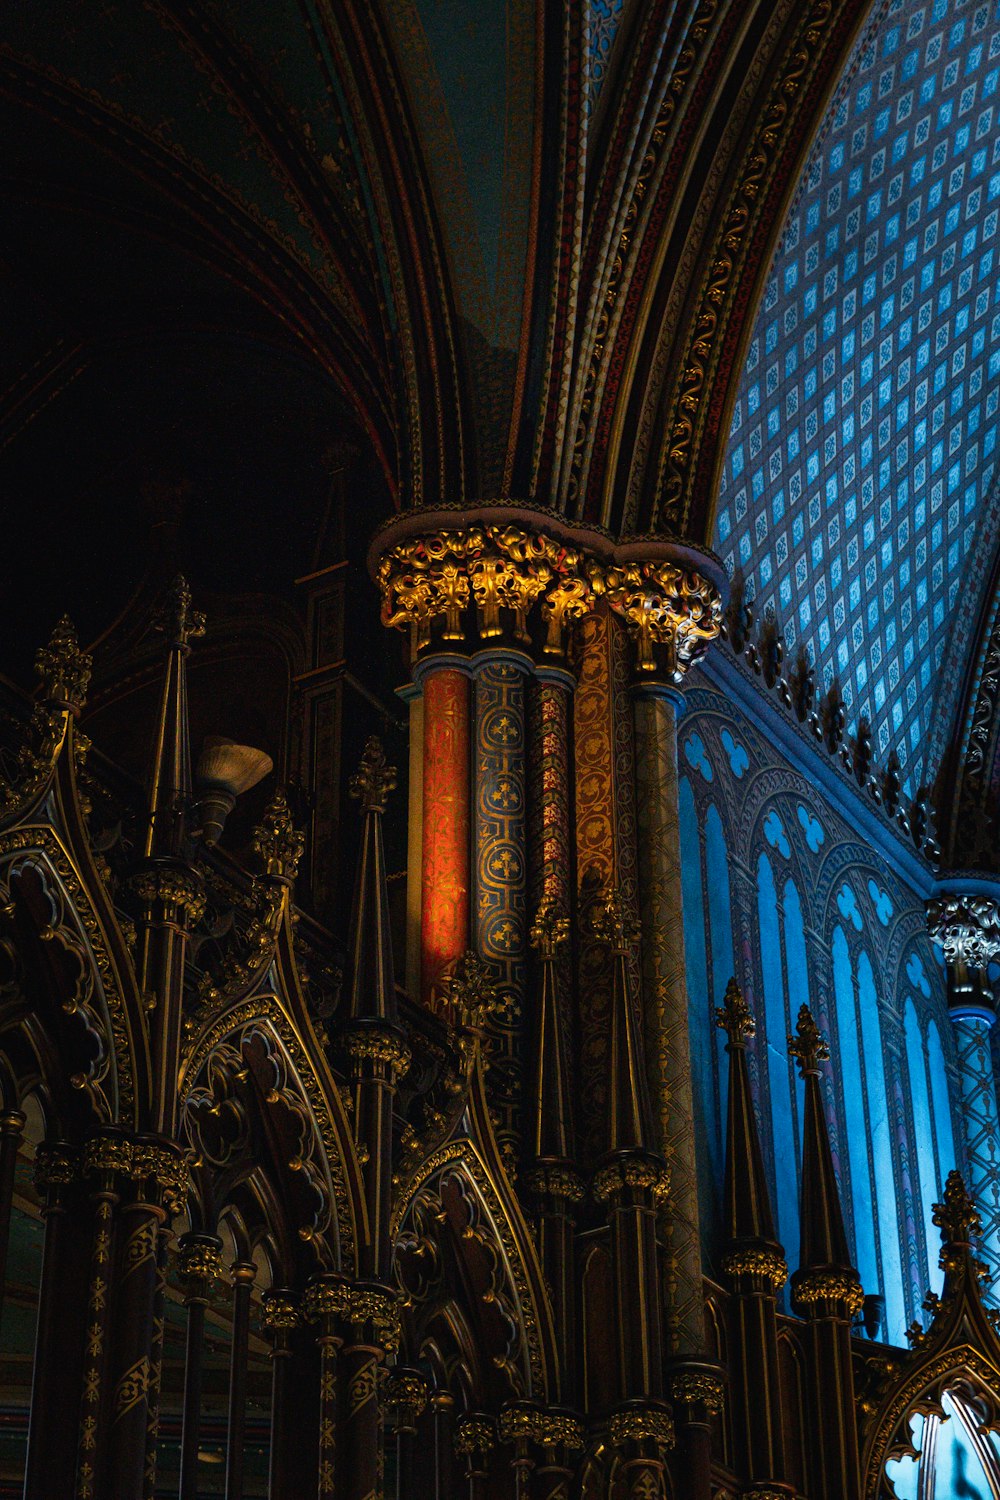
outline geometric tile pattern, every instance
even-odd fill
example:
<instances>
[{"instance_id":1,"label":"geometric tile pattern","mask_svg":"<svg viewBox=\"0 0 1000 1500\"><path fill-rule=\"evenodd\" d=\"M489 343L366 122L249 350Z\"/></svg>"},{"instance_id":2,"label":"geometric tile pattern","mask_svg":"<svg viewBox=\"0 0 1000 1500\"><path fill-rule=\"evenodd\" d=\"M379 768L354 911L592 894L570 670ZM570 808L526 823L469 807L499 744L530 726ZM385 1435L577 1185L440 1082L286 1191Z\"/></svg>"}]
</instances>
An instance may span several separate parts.
<instances>
[{"instance_id":1,"label":"geometric tile pattern","mask_svg":"<svg viewBox=\"0 0 1000 1500\"><path fill-rule=\"evenodd\" d=\"M911 795L936 769L926 764L926 741L940 666L960 591L982 585L966 566L994 482L1000 391L1000 2L991 0L892 0L882 18L858 43L803 174L768 280L738 391L724 465L714 544L730 570L742 568L759 618L771 608L790 648L805 645L823 692L838 678L852 734L863 715L871 722L879 760L895 748Z\"/></svg>"}]
</instances>

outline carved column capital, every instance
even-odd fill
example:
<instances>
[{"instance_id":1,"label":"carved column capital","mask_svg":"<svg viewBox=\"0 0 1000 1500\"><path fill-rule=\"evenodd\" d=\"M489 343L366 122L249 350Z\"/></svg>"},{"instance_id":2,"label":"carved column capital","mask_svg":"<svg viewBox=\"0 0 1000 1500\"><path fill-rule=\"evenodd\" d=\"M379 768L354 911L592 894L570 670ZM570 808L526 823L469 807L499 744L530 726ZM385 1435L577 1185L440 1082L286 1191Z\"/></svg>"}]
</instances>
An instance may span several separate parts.
<instances>
[{"instance_id":1,"label":"carved column capital","mask_svg":"<svg viewBox=\"0 0 1000 1500\"><path fill-rule=\"evenodd\" d=\"M928 930L932 941L940 948L948 965L964 964L974 968L984 968L1000 955L1000 908L996 900L984 895L949 892L931 899L927 904Z\"/></svg>"}]
</instances>

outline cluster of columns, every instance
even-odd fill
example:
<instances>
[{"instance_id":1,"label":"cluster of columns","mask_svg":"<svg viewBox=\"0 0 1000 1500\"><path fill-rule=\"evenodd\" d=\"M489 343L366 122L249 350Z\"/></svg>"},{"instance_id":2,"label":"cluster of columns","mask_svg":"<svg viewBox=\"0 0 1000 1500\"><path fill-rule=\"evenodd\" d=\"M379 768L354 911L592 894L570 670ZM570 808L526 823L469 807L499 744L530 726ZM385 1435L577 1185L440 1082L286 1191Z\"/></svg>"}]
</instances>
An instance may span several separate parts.
<instances>
[{"instance_id":1,"label":"cluster of columns","mask_svg":"<svg viewBox=\"0 0 1000 1500\"><path fill-rule=\"evenodd\" d=\"M683 706L680 639L713 586L693 573L667 597L661 572L607 570L589 595L577 552L549 548L544 534L513 544L510 528L486 557L476 527L421 536L415 515L378 540L386 622L410 629L415 656L411 704L409 980L432 1009L439 1005L438 983L471 947L491 967L503 1000L491 1037L489 1083L502 1150L535 1219L561 1354L556 1401L570 1413L586 1410L577 1319L575 1230L587 1183L607 1223L614 1293L608 1328L618 1400L608 1428L630 1496L665 1494L667 1453L687 1495L704 1500L710 1495L711 1425L723 1402L722 1373L706 1359L680 883L676 723ZM557 570L568 551L577 574L560 583ZM574 1082L589 1109L573 1109Z\"/></svg>"}]
</instances>

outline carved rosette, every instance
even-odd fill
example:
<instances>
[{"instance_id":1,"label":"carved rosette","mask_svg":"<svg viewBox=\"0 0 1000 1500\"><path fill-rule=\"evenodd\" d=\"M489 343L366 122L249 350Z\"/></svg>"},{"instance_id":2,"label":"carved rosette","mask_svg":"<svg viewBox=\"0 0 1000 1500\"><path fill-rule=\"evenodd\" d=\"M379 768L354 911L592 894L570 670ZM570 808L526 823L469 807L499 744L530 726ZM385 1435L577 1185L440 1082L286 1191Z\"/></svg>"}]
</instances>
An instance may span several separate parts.
<instances>
[{"instance_id":1,"label":"carved rosette","mask_svg":"<svg viewBox=\"0 0 1000 1500\"><path fill-rule=\"evenodd\" d=\"M445 510L412 514L403 522L393 522L372 544L372 570L382 594L382 623L408 632L413 660L435 649L451 650L503 641L522 648L537 646L542 656L563 657L572 623L592 611L602 599L626 621L636 643L638 671L646 673L665 668L668 679L677 682L720 633L723 606L721 569L713 556L659 538L615 544L602 531L568 524L563 517L507 503L452 515Z\"/></svg>"},{"instance_id":2,"label":"carved rosette","mask_svg":"<svg viewBox=\"0 0 1000 1500\"><path fill-rule=\"evenodd\" d=\"M947 964L983 969L1000 955L1000 909L995 901L984 896L949 894L927 902L927 920L930 939L941 948Z\"/></svg>"}]
</instances>

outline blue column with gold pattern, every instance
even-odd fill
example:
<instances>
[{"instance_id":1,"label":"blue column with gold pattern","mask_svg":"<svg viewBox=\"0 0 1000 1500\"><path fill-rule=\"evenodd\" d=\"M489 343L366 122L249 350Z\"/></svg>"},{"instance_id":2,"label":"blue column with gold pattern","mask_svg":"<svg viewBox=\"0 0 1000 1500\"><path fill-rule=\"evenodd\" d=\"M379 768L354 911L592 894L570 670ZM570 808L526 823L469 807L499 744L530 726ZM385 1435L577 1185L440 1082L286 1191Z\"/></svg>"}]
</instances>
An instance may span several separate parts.
<instances>
[{"instance_id":1,"label":"blue column with gold pattern","mask_svg":"<svg viewBox=\"0 0 1000 1500\"><path fill-rule=\"evenodd\" d=\"M516 1151L522 1066L520 1038L524 1001L527 942L526 899L526 772L525 675L519 664L498 658L478 667L475 679L474 927L479 954L493 968L503 1003L491 1022L494 1044L490 1065L491 1091L500 1115L498 1138L506 1158Z\"/></svg>"}]
</instances>

